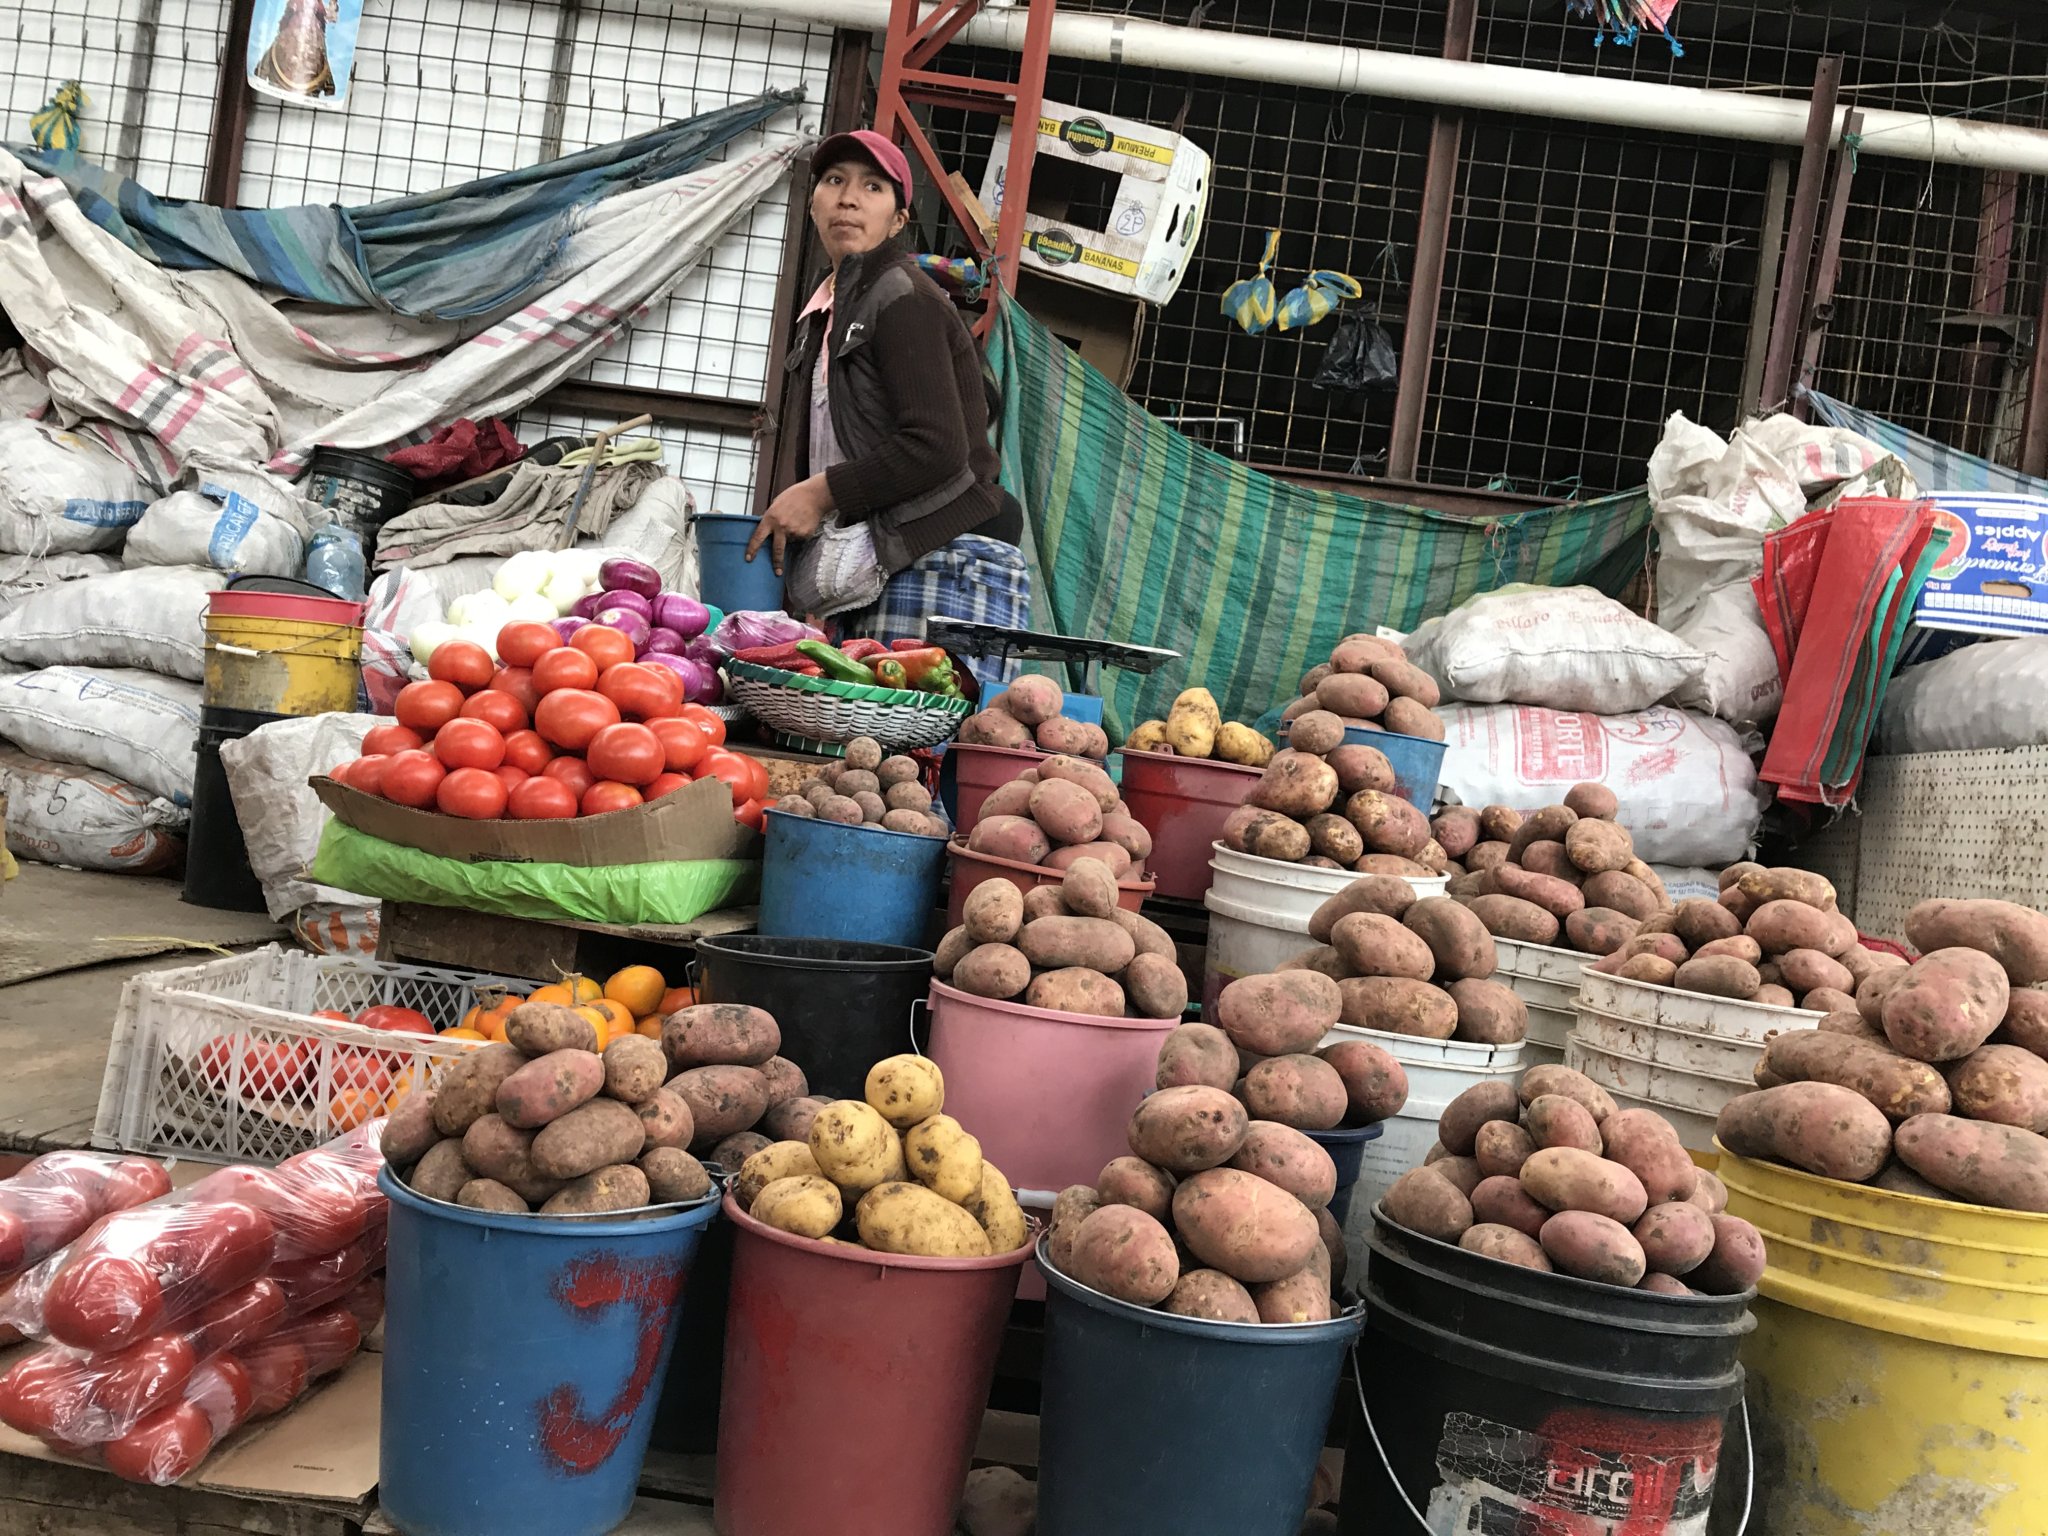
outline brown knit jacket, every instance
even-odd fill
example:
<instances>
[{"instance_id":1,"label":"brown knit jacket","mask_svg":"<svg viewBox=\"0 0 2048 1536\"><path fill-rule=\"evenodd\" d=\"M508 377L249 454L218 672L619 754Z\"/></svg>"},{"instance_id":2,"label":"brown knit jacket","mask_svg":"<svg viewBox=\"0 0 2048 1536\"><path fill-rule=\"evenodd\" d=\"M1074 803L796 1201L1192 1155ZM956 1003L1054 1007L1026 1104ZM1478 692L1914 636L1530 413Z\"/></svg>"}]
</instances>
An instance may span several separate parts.
<instances>
[{"instance_id":1,"label":"brown knit jacket","mask_svg":"<svg viewBox=\"0 0 2048 1536\"><path fill-rule=\"evenodd\" d=\"M845 460L825 473L840 520L870 522L882 568L892 574L965 532L980 532L1015 544L1021 537L1021 518L999 489L979 352L964 323L939 288L906 255L886 248L846 258L838 268L827 369L830 414ZM778 490L808 477L810 388L827 316L807 315L784 367L793 375L789 414L783 425L775 461Z\"/></svg>"}]
</instances>

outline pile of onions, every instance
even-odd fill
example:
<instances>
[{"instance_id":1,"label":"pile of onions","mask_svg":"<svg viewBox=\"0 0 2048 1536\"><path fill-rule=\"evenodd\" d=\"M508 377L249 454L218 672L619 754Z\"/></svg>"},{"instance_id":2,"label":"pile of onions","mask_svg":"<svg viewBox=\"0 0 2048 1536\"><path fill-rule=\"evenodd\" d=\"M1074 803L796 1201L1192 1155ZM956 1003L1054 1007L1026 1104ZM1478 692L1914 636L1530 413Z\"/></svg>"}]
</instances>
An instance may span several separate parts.
<instances>
[{"instance_id":1,"label":"pile of onions","mask_svg":"<svg viewBox=\"0 0 2048 1536\"><path fill-rule=\"evenodd\" d=\"M577 601L570 614L553 622L564 641L585 623L595 623L621 632L633 643L637 660L674 670L683 681L686 702L713 704L722 701L722 683L717 672L718 654L704 637L712 616L704 604L685 594L662 591L659 573L645 562L623 557L607 559L599 569L599 590Z\"/></svg>"}]
</instances>

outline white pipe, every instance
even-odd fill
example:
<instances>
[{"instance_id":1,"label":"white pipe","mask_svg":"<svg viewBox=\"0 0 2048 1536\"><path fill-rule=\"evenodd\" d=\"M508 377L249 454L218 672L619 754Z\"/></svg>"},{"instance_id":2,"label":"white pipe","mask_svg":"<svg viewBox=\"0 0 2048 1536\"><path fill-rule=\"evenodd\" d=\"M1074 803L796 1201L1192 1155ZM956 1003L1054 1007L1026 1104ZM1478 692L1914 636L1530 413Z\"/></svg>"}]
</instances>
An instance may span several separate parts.
<instances>
[{"instance_id":1,"label":"white pipe","mask_svg":"<svg viewBox=\"0 0 2048 1536\"><path fill-rule=\"evenodd\" d=\"M1052 22L1052 53L1062 58L1303 87L1454 107L1789 146L1803 144L1808 113L1806 100L1391 53L1355 47L1163 25L1129 18L1063 13ZM1862 154L2048 176L2048 132L1996 123L1863 108ZM859 30L886 31L890 0L746 0L729 8L752 18L777 18ZM1023 47L1028 15L1022 7L985 11L965 29L960 41L1017 52Z\"/></svg>"}]
</instances>

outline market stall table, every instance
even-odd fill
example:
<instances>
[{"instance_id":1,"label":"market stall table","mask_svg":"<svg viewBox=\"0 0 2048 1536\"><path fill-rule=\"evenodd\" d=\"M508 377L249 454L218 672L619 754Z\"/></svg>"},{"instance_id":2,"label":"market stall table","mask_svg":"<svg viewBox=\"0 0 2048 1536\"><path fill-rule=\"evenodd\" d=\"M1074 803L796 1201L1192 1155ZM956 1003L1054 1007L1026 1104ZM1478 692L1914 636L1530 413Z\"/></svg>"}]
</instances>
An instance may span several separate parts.
<instances>
[{"instance_id":1,"label":"market stall table","mask_svg":"<svg viewBox=\"0 0 2048 1536\"><path fill-rule=\"evenodd\" d=\"M699 938L754 931L758 910L752 905L712 911L689 923L608 925L571 920L547 921L497 916L421 903L385 901L377 956L388 961L457 967L550 981L565 973L602 976L627 964L652 959L644 952L651 947L682 962L691 958Z\"/></svg>"}]
</instances>

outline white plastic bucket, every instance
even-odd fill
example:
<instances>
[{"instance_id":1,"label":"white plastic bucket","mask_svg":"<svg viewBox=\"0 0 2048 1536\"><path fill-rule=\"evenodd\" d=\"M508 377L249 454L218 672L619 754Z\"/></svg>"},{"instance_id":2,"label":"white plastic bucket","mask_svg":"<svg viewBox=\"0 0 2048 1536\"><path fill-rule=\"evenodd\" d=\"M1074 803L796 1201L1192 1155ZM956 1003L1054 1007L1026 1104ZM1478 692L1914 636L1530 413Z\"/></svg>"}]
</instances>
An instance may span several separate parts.
<instances>
[{"instance_id":1,"label":"white plastic bucket","mask_svg":"<svg viewBox=\"0 0 2048 1536\"><path fill-rule=\"evenodd\" d=\"M1561 1010L1529 1004L1525 1006L1528 1018L1527 1041L1561 1053L1578 1020L1577 1010Z\"/></svg>"},{"instance_id":2,"label":"white plastic bucket","mask_svg":"<svg viewBox=\"0 0 2048 1536\"><path fill-rule=\"evenodd\" d=\"M1707 1034L1615 1016L1583 1006L1577 1014L1577 1037L1592 1048L1637 1061L1730 1080L1750 1080L1765 1048L1762 1043Z\"/></svg>"},{"instance_id":3,"label":"white plastic bucket","mask_svg":"<svg viewBox=\"0 0 2048 1536\"><path fill-rule=\"evenodd\" d=\"M1574 1052L1567 1052L1567 1062L1591 1077L1609 1092L1619 1108L1644 1108L1658 1114L1674 1127L1683 1146L1690 1152L1714 1153L1717 1116L1684 1109L1633 1095L1598 1075L1604 1063L1583 1047L1578 1047L1578 1060L1572 1060Z\"/></svg>"},{"instance_id":4,"label":"white plastic bucket","mask_svg":"<svg viewBox=\"0 0 2048 1536\"><path fill-rule=\"evenodd\" d=\"M1587 969L1581 975L1579 1005L1616 1017L1731 1039L1747 1040L1762 1044L1779 1033L1815 1027L1823 1015L1817 1012L1719 997L1632 980Z\"/></svg>"},{"instance_id":5,"label":"white plastic bucket","mask_svg":"<svg viewBox=\"0 0 2048 1536\"><path fill-rule=\"evenodd\" d=\"M1576 1030L1567 1048L1566 1063L1611 1091L1639 1100L1661 1112L1676 1109L1696 1116L1715 1117L1728 1100L1754 1090L1754 1080L1693 1072L1632 1057L1591 1044L1584 1033Z\"/></svg>"}]
</instances>

